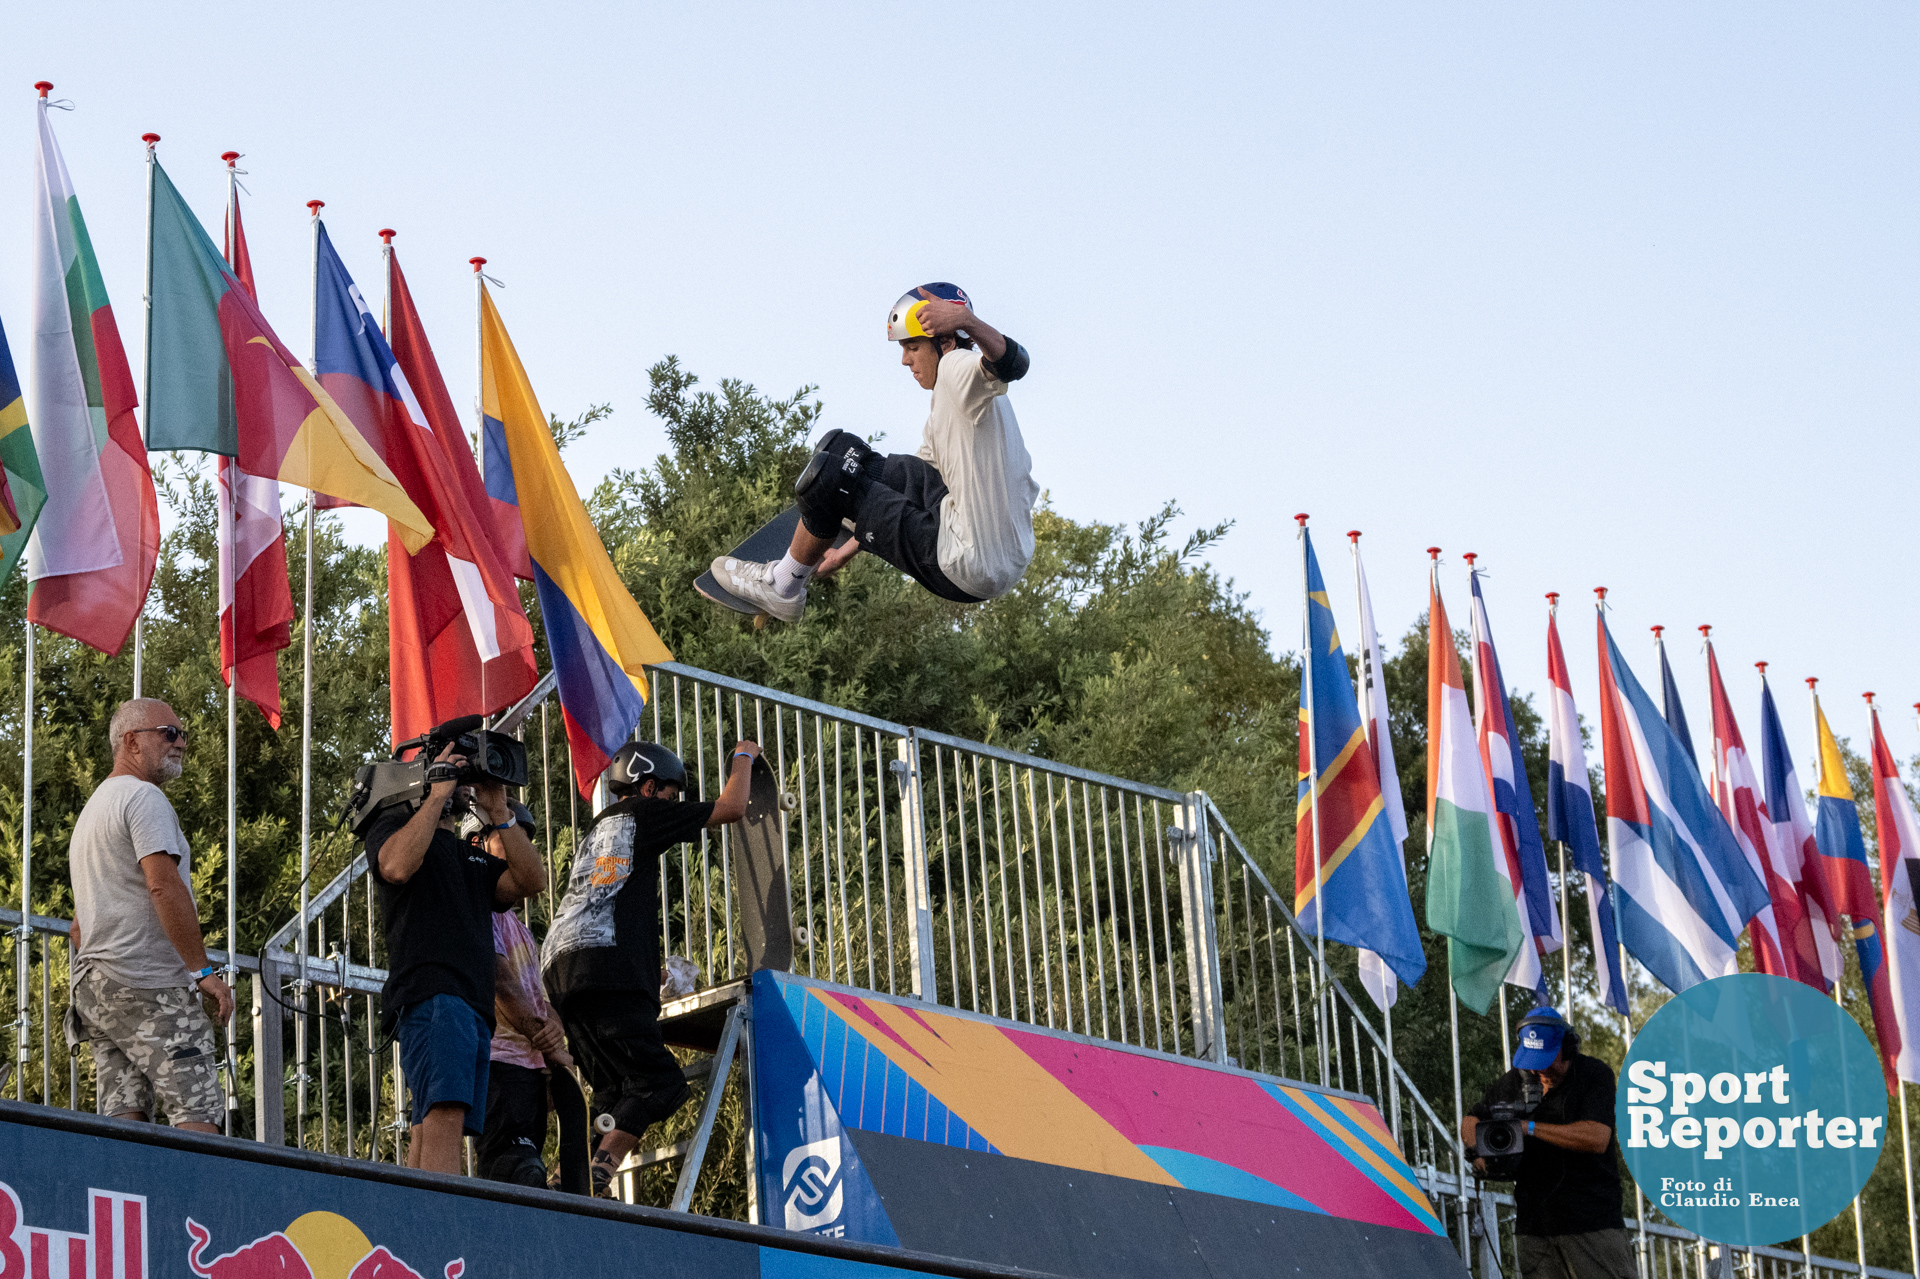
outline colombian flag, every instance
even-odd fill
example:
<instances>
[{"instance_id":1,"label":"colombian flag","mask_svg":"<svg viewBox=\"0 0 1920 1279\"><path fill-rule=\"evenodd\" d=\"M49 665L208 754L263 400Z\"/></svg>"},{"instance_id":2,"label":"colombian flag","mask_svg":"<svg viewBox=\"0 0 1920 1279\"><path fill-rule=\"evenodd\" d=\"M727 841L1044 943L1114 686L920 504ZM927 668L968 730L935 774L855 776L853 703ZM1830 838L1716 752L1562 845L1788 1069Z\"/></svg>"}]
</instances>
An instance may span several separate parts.
<instances>
[{"instance_id":1,"label":"colombian flag","mask_svg":"<svg viewBox=\"0 0 1920 1279\"><path fill-rule=\"evenodd\" d=\"M409 552L416 552L433 538L435 527L401 487L395 476L332 398L275 335L256 304L156 161L153 165L150 258L152 315L148 350L148 448L194 449L234 458L245 474L275 479L386 514Z\"/></svg>"},{"instance_id":2,"label":"colombian flag","mask_svg":"<svg viewBox=\"0 0 1920 1279\"><path fill-rule=\"evenodd\" d=\"M495 500L518 507L579 788L585 796L638 722L645 705L645 666L673 658L621 581L560 458L550 427L484 283L481 288L481 347L483 432L487 440L504 442L507 467L494 464L499 454L490 448L486 484Z\"/></svg>"}]
</instances>

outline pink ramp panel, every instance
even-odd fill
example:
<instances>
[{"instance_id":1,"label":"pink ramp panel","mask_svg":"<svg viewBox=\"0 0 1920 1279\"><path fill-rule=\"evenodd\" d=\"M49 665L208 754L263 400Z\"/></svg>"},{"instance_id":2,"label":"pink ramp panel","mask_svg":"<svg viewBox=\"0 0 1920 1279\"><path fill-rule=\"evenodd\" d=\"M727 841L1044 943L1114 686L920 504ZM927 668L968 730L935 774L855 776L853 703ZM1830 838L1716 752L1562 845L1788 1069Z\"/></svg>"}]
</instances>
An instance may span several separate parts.
<instances>
[{"instance_id":1,"label":"pink ramp panel","mask_svg":"<svg viewBox=\"0 0 1920 1279\"><path fill-rule=\"evenodd\" d=\"M914 1094L936 1101L1000 1154L1440 1236L1445 1231L1371 1102L1199 1063L913 1006L783 981L784 993L842 1122L851 1128L911 1135L943 1144L958 1144L906 1114Z\"/></svg>"}]
</instances>

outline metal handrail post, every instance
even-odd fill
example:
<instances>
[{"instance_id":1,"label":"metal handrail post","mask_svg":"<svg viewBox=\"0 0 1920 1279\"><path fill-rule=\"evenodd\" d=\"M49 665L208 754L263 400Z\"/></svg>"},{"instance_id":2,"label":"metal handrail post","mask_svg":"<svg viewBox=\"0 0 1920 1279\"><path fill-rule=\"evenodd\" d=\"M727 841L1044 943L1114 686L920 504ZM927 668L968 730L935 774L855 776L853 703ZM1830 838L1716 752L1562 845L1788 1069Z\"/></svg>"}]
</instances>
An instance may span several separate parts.
<instances>
[{"instance_id":1,"label":"metal handrail post","mask_svg":"<svg viewBox=\"0 0 1920 1279\"><path fill-rule=\"evenodd\" d=\"M1220 972L1220 947L1213 900L1212 865L1214 858L1212 842L1207 833L1207 796L1196 790L1185 795L1176 813L1183 921L1193 1008L1193 1021L1196 1037L1196 1056L1224 1064L1227 1060L1224 1029L1224 1000Z\"/></svg>"},{"instance_id":2,"label":"metal handrail post","mask_svg":"<svg viewBox=\"0 0 1920 1279\"><path fill-rule=\"evenodd\" d=\"M901 787L900 815L906 903L911 925L908 931L913 995L928 1002L938 1002L929 881L929 872L921 782L920 751L917 730L910 730L898 740L898 757L895 768Z\"/></svg>"}]
</instances>

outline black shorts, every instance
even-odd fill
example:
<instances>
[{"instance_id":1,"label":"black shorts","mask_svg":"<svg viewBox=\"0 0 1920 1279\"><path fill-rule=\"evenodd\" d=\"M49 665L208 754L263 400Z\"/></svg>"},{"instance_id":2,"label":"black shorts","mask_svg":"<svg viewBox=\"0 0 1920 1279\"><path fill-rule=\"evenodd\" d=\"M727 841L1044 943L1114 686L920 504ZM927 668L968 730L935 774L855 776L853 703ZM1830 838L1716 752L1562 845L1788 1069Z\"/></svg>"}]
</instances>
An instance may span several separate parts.
<instances>
[{"instance_id":1,"label":"black shorts","mask_svg":"<svg viewBox=\"0 0 1920 1279\"><path fill-rule=\"evenodd\" d=\"M546 1180L541 1158L547 1132L548 1097L546 1073L519 1065L495 1060L490 1062L484 1130L477 1144L477 1160L480 1176L489 1180L544 1187Z\"/></svg>"},{"instance_id":2,"label":"black shorts","mask_svg":"<svg viewBox=\"0 0 1920 1279\"><path fill-rule=\"evenodd\" d=\"M650 992L587 990L568 997L559 1011L569 1046L592 1093L593 1116L612 1114L617 1129L638 1137L650 1125L675 1113L691 1094L679 1063L663 1042L658 1022L660 1003Z\"/></svg>"},{"instance_id":3,"label":"black shorts","mask_svg":"<svg viewBox=\"0 0 1920 1279\"><path fill-rule=\"evenodd\" d=\"M955 585L939 566L938 553L941 505L949 490L938 469L914 454L878 455L869 451L864 440L838 429L821 438L815 449L837 459L850 451L864 456L863 479L838 483L834 466L800 500L803 523L816 538L837 537L843 516L854 520L854 535L862 547L913 578L938 597L963 604L984 602Z\"/></svg>"}]
</instances>

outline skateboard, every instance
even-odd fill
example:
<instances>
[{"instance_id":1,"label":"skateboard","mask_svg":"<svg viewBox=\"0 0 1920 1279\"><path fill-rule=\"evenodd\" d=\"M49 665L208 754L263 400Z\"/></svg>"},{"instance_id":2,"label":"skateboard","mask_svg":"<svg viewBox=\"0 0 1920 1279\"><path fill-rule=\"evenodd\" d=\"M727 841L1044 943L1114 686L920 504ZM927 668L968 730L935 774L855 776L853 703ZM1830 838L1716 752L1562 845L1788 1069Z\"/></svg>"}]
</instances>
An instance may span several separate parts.
<instances>
[{"instance_id":1,"label":"skateboard","mask_svg":"<svg viewBox=\"0 0 1920 1279\"><path fill-rule=\"evenodd\" d=\"M726 553L730 556L751 561L777 561L790 547L794 533L800 522L799 508L795 504L761 526L739 544ZM750 616L761 617L761 610L727 591L714 577L710 568L695 579L695 589L711 601L725 608ZM851 531L843 526L833 543L836 548L851 537Z\"/></svg>"},{"instance_id":2,"label":"skateboard","mask_svg":"<svg viewBox=\"0 0 1920 1279\"><path fill-rule=\"evenodd\" d=\"M781 847L781 819L789 804L764 757L753 759L746 811L732 845L733 876L738 887L742 933L750 972L765 968L790 970L793 954L792 925L789 913L788 888Z\"/></svg>"},{"instance_id":3,"label":"skateboard","mask_svg":"<svg viewBox=\"0 0 1920 1279\"><path fill-rule=\"evenodd\" d=\"M587 1104L581 1085L572 1070L557 1063L550 1063L548 1072L550 1100L559 1126L559 1189L567 1194L591 1195L591 1175L592 1135Z\"/></svg>"}]
</instances>

